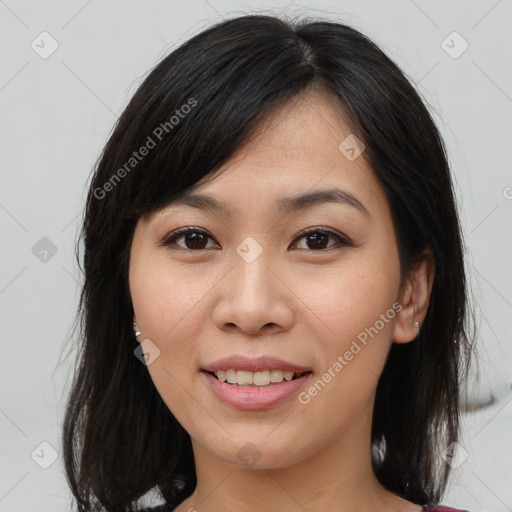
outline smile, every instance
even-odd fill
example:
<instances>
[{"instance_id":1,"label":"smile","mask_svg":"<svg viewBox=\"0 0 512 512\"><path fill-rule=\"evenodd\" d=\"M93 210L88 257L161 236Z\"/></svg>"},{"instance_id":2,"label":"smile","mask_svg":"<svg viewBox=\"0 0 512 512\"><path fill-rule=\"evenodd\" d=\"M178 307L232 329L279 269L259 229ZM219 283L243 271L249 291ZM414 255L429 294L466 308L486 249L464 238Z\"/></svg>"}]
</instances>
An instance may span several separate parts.
<instances>
[{"instance_id":1,"label":"smile","mask_svg":"<svg viewBox=\"0 0 512 512\"><path fill-rule=\"evenodd\" d=\"M221 370L212 373L220 381L239 386L261 387L270 386L281 383L284 380L289 381L297 379L307 372L296 372L279 370L279 369L259 371L255 372L230 369L225 371Z\"/></svg>"},{"instance_id":2,"label":"smile","mask_svg":"<svg viewBox=\"0 0 512 512\"><path fill-rule=\"evenodd\" d=\"M213 394L214 398L229 406L242 410L261 410L273 408L289 400L300 393L310 380L313 372L307 371L302 373L286 372L279 370L252 372L231 370L212 372L203 370L199 373L204 378L209 389ZM220 379L224 371L224 379L236 380L236 382L229 383ZM254 384L254 379L258 382L269 382L265 384ZM275 383L271 381L271 374L274 374ZM248 383L249 379L253 382ZM220 376L215 375L220 373Z\"/></svg>"}]
</instances>

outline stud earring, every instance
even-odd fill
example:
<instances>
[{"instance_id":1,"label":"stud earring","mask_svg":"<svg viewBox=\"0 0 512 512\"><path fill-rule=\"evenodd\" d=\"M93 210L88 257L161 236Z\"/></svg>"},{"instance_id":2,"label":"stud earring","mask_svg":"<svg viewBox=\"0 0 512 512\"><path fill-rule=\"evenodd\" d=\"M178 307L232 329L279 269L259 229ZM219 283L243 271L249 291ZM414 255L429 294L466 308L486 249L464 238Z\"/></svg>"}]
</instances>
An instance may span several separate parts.
<instances>
[{"instance_id":1,"label":"stud earring","mask_svg":"<svg viewBox=\"0 0 512 512\"><path fill-rule=\"evenodd\" d=\"M135 337L137 338L141 335L141 331L137 330L136 323L137 322L133 322L133 326Z\"/></svg>"},{"instance_id":2,"label":"stud earring","mask_svg":"<svg viewBox=\"0 0 512 512\"><path fill-rule=\"evenodd\" d=\"M412 324L416 327L418 335L419 335L420 331L420 326L419 322L415 322Z\"/></svg>"}]
</instances>

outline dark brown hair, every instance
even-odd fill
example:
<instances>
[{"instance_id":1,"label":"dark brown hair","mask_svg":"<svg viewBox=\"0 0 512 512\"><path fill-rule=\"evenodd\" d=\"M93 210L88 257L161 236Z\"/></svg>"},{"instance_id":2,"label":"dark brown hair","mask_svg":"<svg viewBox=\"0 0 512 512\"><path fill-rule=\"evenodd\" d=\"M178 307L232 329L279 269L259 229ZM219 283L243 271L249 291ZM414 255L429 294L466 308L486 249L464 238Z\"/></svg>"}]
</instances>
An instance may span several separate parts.
<instances>
[{"instance_id":1,"label":"dark brown hair","mask_svg":"<svg viewBox=\"0 0 512 512\"><path fill-rule=\"evenodd\" d=\"M393 493L418 504L441 500L451 468L440 458L440 451L458 439L461 384L467 373L471 352L462 239L448 163L442 139L422 99L401 70L367 36L344 24L318 20L284 21L272 16L244 16L221 22L195 36L164 58L145 79L120 117L95 168L89 190L82 229L84 282L79 305L79 356L65 414L62 442L67 479L80 511L105 510L111 512L131 511L144 493L157 487L171 507L185 499L195 489L196 479L190 438L160 397L145 366L133 355L137 345L131 323L133 311L128 282L129 254L135 225L140 217L168 205L180 193L223 164L253 133L260 122L286 101L313 87L328 92L346 113L353 132L365 143L365 155L389 201L397 238L403 277L426 248L431 249L436 270L428 312L417 340L406 344L393 344L377 388L372 429L372 441L386 440L384 460L372 460L377 479ZM134 151L151 144L150 139L156 144L143 158L132 160Z\"/></svg>"}]
</instances>

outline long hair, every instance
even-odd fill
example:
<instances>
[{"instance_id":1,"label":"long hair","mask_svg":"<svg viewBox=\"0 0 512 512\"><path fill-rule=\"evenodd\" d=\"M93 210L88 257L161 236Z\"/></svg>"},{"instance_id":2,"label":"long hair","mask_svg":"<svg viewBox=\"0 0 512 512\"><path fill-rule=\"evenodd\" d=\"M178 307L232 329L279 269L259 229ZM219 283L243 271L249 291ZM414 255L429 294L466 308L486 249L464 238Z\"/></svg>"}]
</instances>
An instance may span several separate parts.
<instances>
[{"instance_id":1,"label":"long hair","mask_svg":"<svg viewBox=\"0 0 512 512\"><path fill-rule=\"evenodd\" d=\"M467 324L468 311L462 237L444 143L423 101L402 71L365 35L345 24L319 20L286 21L272 16L249 15L226 20L203 31L169 54L149 73L118 120L94 170L88 193L80 239L84 243L83 265L84 281L79 303L79 353L65 413L62 440L66 475L79 511L104 510L114 512L134 510L137 499L156 487L170 505L176 505L192 493L197 482L190 438L160 397L145 366L133 355L137 345L131 323L133 312L128 282L129 254L135 225L141 216L157 211L208 174L222 166L276 108L312 87L325 91L342 108L353 133L365 143L365 156L389 201L397 239L403 278L426 248L432 252L436 270L428 311L417 341L405 344L393 344L377 388L372 428L372 442L385 441L386 449L382 459L371 459L377 479L392 492L414 503L438 502L443 495L451 469L439 454L459 437L461 386L469 367L472 347Z\"/></svg>"}]
</instances>

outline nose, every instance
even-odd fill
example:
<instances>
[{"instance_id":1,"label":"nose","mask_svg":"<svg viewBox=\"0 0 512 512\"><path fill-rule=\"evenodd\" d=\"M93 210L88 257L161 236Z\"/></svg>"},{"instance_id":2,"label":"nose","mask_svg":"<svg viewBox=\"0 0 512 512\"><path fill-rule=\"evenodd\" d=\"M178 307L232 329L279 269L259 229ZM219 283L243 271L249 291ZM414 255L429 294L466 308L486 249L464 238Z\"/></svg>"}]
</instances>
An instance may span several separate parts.
<instances>
[{"instance_id":1,"label":"nose","mask_svg":"<svg viewBox=\"0 0 512 512\"><path fill-rule=\"evenodd\" d=\"M290 329L294 322L293 293L276 268L272 268L272 262L263 253L255 261L249 262L235 255L233 267L219 284L218 291L219 295L213 313L213 321L220 330L229 331L237 331L254 336L263 334L267 335Z\"/></svg>"}]
</instances>

